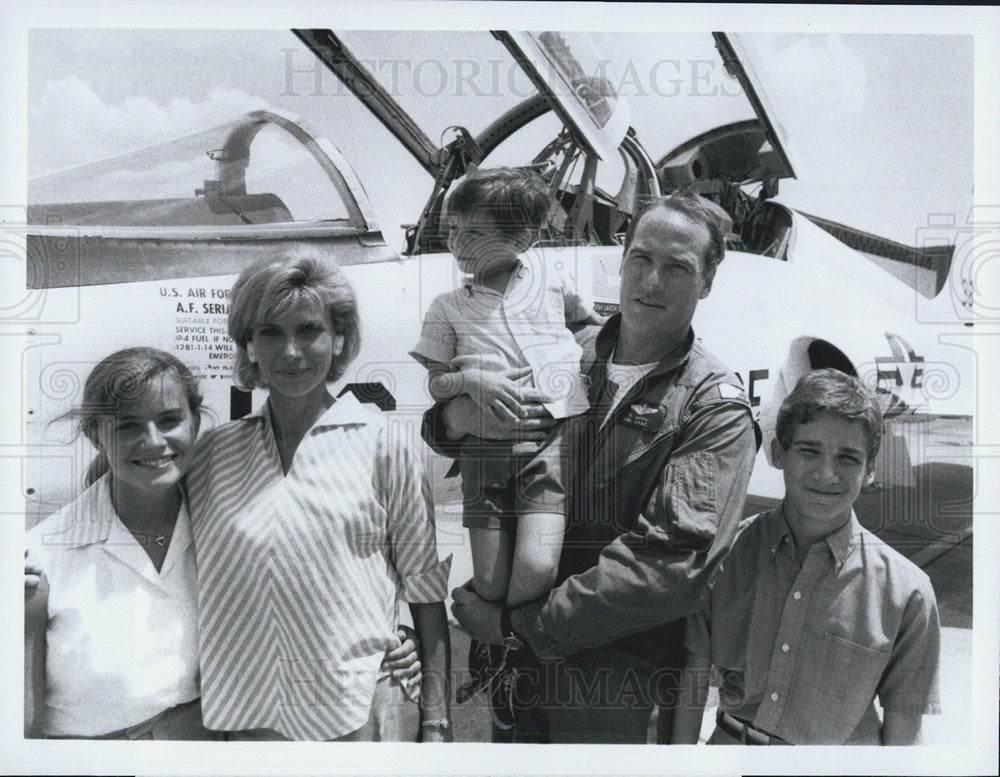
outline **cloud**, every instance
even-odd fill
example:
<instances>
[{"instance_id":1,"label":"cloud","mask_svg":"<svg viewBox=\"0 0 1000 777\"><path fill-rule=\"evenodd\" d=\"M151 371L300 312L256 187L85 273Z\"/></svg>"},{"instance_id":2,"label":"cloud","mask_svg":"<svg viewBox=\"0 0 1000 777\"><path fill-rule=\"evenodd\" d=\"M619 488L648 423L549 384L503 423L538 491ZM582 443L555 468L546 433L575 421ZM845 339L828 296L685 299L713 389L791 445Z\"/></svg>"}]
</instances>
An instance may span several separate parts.
<instances>
[{"instance_id":1,"label":"cloud","mask_svg":"<svg viewBox=\"0 0 1000 777\"><path fill-rule=\"evenodd\" d=\"M129 97L119 103L107 103L87 84L74 74L49 82L40 100L28 107L29 176L109 156L162 141L230 120L247 111L264 107L264 100L239 90L213 90L201 103L185 98L171 99L163 105L143 96Z\"/></svg>"}]
</instances>

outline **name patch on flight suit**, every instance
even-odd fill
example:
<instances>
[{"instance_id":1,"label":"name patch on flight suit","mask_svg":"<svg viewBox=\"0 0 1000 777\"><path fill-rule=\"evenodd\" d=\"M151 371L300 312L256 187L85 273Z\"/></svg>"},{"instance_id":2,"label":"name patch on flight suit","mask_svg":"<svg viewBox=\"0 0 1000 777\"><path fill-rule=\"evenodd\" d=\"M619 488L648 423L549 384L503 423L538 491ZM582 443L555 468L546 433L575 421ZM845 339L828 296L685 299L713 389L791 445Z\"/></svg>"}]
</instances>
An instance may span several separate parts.
<instances>
[{"instance_id":1,"label":"name patch on flight suit","mask_svg":"<svg viewBox=\"0 0 1000 777\"><path fill-rule=\"evenodd\" d=\"M618 421L622 425L644 432L656 431L663 423L666 412L662 406L642 403L631 403Z\"/></svg>"}]
</instances>

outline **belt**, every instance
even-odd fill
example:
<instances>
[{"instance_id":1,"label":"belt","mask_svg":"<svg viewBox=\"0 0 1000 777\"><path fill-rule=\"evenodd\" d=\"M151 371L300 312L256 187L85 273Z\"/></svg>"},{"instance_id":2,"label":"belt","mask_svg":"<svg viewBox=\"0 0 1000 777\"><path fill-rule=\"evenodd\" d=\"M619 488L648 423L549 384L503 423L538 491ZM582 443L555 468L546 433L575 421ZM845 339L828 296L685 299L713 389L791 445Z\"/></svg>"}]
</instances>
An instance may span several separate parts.
<instances>
[{"instance_id":1,"label":"belt","mask_svg":"<svg viewBox=\"0 0 1000 777\"><path fill-rule=\"evenodd\" d=\"M741 744L754 745L789 745L790 743L780 738L758 729L735 717L719 709L716 718L717 725L725 733L739 740Z\"/></svg>"}]
</instances>

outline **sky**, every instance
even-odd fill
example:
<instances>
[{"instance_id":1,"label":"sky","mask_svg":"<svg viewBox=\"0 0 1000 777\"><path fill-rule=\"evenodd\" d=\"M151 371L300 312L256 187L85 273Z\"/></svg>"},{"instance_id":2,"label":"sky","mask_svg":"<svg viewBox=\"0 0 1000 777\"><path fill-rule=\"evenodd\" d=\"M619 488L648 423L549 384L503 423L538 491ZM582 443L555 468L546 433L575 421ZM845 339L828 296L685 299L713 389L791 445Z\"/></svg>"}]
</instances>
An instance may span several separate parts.
<instances>
[{"instance_id":1,"label":"sky","mask_svg":"<svg viewBox=\"0 0 1000 777\"><path fill-rule=\"evenodd\" d=\"M430 179L399 145L328 72L317 78L311 56L287 30L38 29L29 32L27 100L28 176L141 147L226 121L254 107L274 106L300 115L341 149L366 188L391 245L400 246L399 223L414 222L430 190ZM974 38L962 35L756 34L743 36L753 51L776 121L782 126L798 179L782 182L779 199L792 206L912 245L932 214L955 213L961 223L971 204L973 178ZM437 144L446 125L461 124L474 133L531 90L511 66L505 50L485 32L389 33L345 33L360 58L374 62L382 81ZM592 35L632 112L632 123L654 160L696 133L733 120L753 117L749 105L724 74L707 29L696 33L599 32ZM548 138L537 138L538 147L518 147L515 161L528 161Z\"/></svg>"}]
</instances>

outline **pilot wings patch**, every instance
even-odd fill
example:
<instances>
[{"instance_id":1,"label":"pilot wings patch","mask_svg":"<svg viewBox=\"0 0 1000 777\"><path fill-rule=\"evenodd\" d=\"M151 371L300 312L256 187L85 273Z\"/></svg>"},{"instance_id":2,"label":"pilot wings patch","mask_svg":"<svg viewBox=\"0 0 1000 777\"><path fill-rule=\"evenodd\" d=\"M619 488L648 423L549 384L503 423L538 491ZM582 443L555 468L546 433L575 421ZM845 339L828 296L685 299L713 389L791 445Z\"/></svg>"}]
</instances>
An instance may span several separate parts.
<instances>
[{"instance_id":1,"label":"pilot wings patch","mask_svg":"<svg viewBox=\"0 0 1000 777\"><path fill-rule=\"evenodd\" d=\"M642 403L632 403L627 410L619 420L619 424L645 432L651 432L657 430L663 423L666 413L662 406Z\"/></svg>"}]
</instances>

